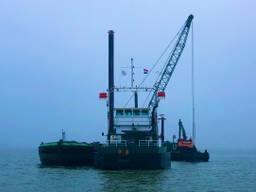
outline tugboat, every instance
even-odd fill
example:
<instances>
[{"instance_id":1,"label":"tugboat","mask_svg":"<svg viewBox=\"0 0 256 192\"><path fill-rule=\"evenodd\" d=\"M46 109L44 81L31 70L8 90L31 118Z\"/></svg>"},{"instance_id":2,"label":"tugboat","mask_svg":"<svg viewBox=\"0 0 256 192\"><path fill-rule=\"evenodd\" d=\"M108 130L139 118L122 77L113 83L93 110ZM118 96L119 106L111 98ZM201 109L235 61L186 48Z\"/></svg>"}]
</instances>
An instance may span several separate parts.
<instances>
[{"instance_id":1,"label":"tugboat","mask_svg":"<svg viewBox=\"0 0 256 192\"><path fill-rule=\"evenodd\" d=\"M101 169L108 169L112 170L125 169L165 169L170 167L170 153L164 145L164 116L161 117L161 133L159 136L158 125L158 120L157 109L161 98L165 97L165 90L185 46L190 26L194 15L190 15L186 21L182 29L179 33L175 46L172 50L164 67L158 79L152 87L133 86L134 81L133 76L134 72L133 59L131 59L131 87L114 87L114 31L110 30L108 33L109 43L109 73L108 92L103 92L99 94L100 99L108 99L107 105L108 107L108 127L107 140L105 144L97 150L95 157L95 167ZM132 92L134 99L134 106L130 107L114 108L114 93L119 91ZM151 98L147 107L139 107L138 102L138 92L148 92L151 94Z\"/></svg>"},{"instance_id":2,"label":"tugboat","mask_svg":"<svg viewBox=\"0 0 256 192\"><path fill-rule=\"evenodd\" d=\"M171 151L171 160L174 161L182 161L197 162L201 162L199 161L205 162L209 160L209 154L207 150L206 150L203 152L198 151L191 138L189 140L187 137L186 132L183 125L181 120L180 119L178 124L179 128L179 137L176 143L175 140L175 135L173 138L173 142L168 144L167 142L166 145L169 145L169 151Z\"/></svg>"},{"instance_id":3,"label":"tugboat","mask_svg":"<svg viewBox=\"0 0 256 192\"><path fill-rule=\"evenodd\" d=\"M65 133L66 132L62 131L62 137L59 141L55 142L44 143L42 142L39 147L39 154L40 160L42 165L51 166L92 166L94 162L94 156L96 149L98 145L96 143L94 144L90 144L82 142L72 141L66 141L65 138Z\"/></svg>"}]
</instances>

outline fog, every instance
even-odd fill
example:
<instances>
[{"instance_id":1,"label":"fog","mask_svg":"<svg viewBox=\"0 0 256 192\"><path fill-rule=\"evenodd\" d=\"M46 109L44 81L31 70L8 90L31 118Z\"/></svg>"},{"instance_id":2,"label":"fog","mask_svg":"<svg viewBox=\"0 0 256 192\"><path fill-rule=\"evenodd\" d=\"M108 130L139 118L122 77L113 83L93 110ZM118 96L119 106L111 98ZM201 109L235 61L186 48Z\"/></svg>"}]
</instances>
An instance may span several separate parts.
<instances>
[{"instance_id":1,"label":"fog","mask_svg":"<svg viewBox=\"0 0 256 192\"><path fill-rule=\"evenodd\" d=\"M219 1L117 1L65 1L1 0L0 6L0 145L15 147L37 147L41 141L45 142L59 140L62 128L66 131L67 139L82 141L103 141L107 139L100 134L107 131L106 102L98 99L98 93L107 89L107 72L108 50L107 31L111 29L115 31L115 85L129 85L130 79L129 73L125 76L120 75L122 69L129 70L131 56L136 67L135 84L139 84L144 75L142 71L143 66L150 69L161 54L163 50L183 24L189 14L194 14L195 92L197 144L199 148L222 149L256 149L256 120L255 116L256 108L256 75L256 56L255 52L256 38L256 16L255 11L256 3L252 1L231 0ZM192 116L191 93L191 36L189 36L187 44L166 91L166 99L160 102L159 113L164 113L166 118L166 139L171 139L173 134L178 134L178 118L182 119L189 136L191 135ZM117 94L116 106L123 106L128 97ZM152 86L155 81L148 79L147 85ZM165 64L164 58L159 65Z\"/></svg>"}]
</instances>

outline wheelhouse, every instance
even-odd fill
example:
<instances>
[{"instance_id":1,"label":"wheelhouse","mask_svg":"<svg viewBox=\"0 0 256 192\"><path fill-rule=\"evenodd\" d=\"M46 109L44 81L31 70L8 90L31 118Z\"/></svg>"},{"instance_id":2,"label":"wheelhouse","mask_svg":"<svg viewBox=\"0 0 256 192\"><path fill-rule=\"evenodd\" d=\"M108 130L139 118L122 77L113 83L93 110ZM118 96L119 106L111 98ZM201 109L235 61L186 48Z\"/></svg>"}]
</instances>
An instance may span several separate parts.
<instances>
[{"instance_id":1,"label":"wheelhouse","mask_svg":"<svg viewBox=\"0 0 256 192\"><path fill-rule=\"evenodd\" d=\"M150 122L149 109L147 108L116 108L114 111L115 116L114 117L114 124L117 131L117 132L121 133L123 131L135 130L140 131L145 131L150 130L151 126L150 127Z\"/></svg>"}]
</instances>

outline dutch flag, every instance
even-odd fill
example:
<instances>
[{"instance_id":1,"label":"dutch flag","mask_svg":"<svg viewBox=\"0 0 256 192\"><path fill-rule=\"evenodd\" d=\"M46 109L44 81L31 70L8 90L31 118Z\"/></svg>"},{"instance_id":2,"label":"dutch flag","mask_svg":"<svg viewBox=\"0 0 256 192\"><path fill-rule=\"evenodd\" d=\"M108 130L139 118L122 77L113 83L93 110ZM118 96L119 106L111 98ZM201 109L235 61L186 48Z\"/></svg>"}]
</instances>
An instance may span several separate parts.
<instances>
[{"instance_id":1,"label":"dutch flag","mask_svg":"<svg viewBox=\"0 0 256 192\"><path fill-rule=\"evenodd\" d=\"M149 70L145 68L144 67L143 72L144 74L148 74Z\"/></svg>"}]
</instances>

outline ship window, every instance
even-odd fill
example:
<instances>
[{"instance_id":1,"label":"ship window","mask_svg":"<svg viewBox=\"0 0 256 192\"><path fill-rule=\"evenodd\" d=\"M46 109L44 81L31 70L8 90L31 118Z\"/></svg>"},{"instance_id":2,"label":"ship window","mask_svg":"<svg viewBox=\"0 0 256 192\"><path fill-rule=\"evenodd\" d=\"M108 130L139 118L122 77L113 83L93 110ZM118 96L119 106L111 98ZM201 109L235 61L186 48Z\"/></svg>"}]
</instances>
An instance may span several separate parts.
<instances>
[{"instance_id":1,"label":"ship window","mask_svg":"<svg viewBox=\"0 0 256 192\"><path fill-rule=\"evenodd\" d=\"M140 111L138 109L134 109L133 111L133 115L137 116L140 115Z\"/></svg>"},{"instance_id":2,"label":"ship window","mask_svg":"<svg viewBox=\"0 0 256 192\"><path fill-rule=\"evenodd\" d=\"M141 112L142 115L148 115L148 109L142 109Z\"/></svg>"},{"instance_id":3,"label":"ship window","mask_svg":"<svg viewBox=\"0 0 256 192\"><path fill-rule=\"evenodd\" d=\"M125 111L125 115L131 116L132 114L132 110L130 109L126 109Z\"/></svg>"},{"instance_id":4,"label":"ship window","mask_svg":"<svg viewBox=\"0 0 256 192\"><path fill-rule=\"evenodd\" d=\"M123 110L116 110L116 115L118 116L122 116L123 114Z\"/></svg>"}]
</instances>

